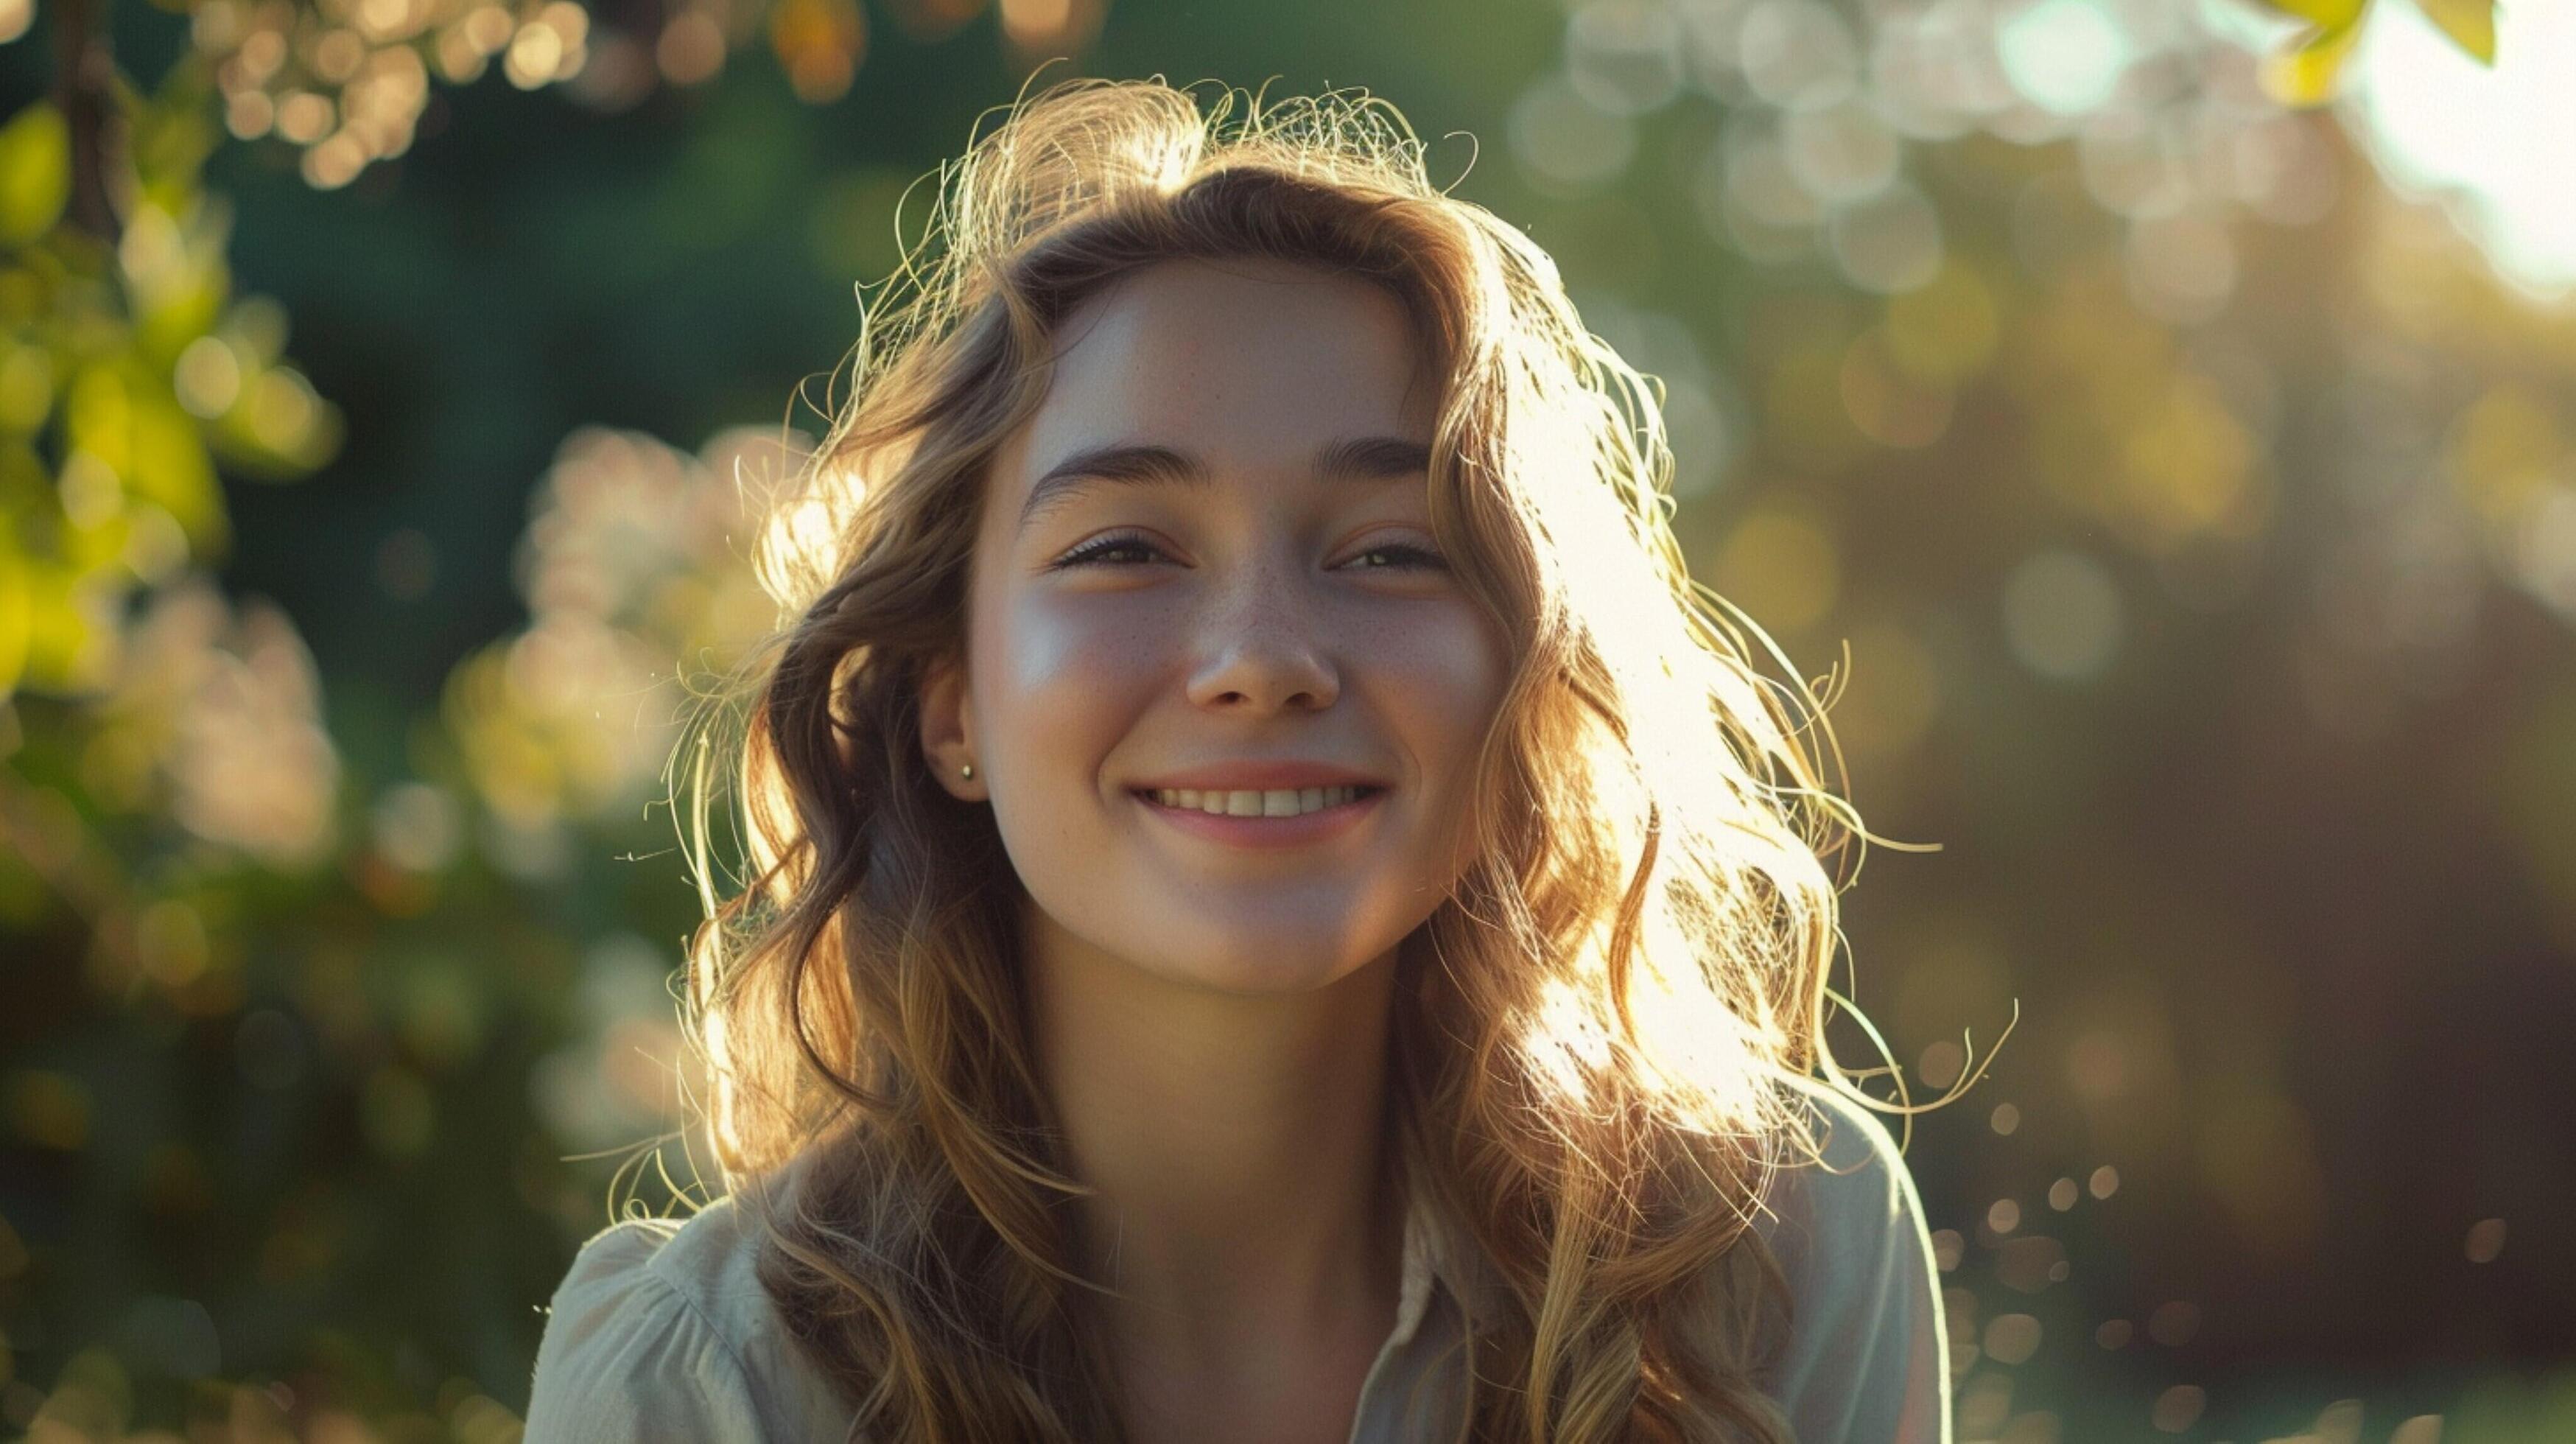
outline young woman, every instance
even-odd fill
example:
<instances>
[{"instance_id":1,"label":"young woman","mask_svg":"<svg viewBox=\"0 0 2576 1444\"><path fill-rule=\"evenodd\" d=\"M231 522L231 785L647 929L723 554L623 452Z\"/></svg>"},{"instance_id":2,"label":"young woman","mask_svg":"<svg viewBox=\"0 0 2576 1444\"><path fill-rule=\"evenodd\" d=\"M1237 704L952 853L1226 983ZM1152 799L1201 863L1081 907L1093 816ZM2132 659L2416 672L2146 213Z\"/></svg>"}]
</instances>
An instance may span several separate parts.
<instances>
[{"instance_id":1,"label":"young woman","mask_svg":"<svg viewBox=\"0 0 2576 1444\"><path fill-rule=\"evenodd\" d=\"M1402 120L1364 98L1210 107L1159 82L1066 84L1023 104L947 172L933 234L857 355L858 383L772 528L765 576L795 616L751 699L740 782L750 875L715 911L691 963L690 1021L717 1082L710 1121L727 1195L684 1222L624 1221L587 1243L552 1301L527 1419L530 1444L597 1440L1930 1441L1948 1438L1943 1316L1919 1201L1892 1141L1821 1046L1837 891L1805 826L1832 811L1791 715L1687 576L1668 524L1668 458L1648 383L1583 329L1548 258L1512 227L1431 185Z\"/></svg>"}]
</instances>

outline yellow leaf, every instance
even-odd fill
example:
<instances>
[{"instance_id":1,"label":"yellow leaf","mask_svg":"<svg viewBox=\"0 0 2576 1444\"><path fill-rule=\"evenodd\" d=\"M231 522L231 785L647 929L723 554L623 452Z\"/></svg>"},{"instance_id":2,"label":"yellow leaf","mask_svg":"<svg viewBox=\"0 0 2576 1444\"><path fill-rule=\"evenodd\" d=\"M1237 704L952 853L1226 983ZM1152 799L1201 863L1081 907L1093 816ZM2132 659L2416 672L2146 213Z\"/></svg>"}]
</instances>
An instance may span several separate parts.
<instances>
[{"instance_id":1,"label":"yellow leaf","mask_svg":"<svg viewBox=\"0 0 2576 1444\"><path fill-rule=\"evenodd\" d=\"M159 504L175 518L200 555L219 553L229 541L221 491L210 456L195 420L172 404L155 397L139 397L132 416L132 468L127 480L134 494Z\"/></svg>"},{"instance_id":2,"label":"yellow leaf","mask_svg":"<svg viewBox=\"0 0 2576 1444\"><path fill-rule=\"evenodd\" d=\"M2322 29L2332 29L2349 24L2358 19L2369 0L2262 0L2272 9L2309 22Z\"/></svg>"},{"instance_id":3,"label":"yellow leaf","mask_svg":"<svg viewBox=\"0 0 2576 1444\"><path fill-rule=\"evenodd\" d=\"M33 609L23 558L12 557L6 565L0 565L0 700L14 691L25 666L32 627Z\"/></svg>"},{"instance_id":4,"label":"yellow leaf","mask_svg":"<svg viewBox=\"0 0 2576 1444\"><path fill-rule=\"evenodd\" d=\"M23 576L25 611L21 682L28 690L56 695L83 695L103 689L115 656L116 639L111 619L123 599L114 587L83 586L84 579L63 568L30 559Z\"/></svg>"},{"instance_id":5,"label":"yellow leaf","mask_svg":"<svg viewBox=\"0 0 2576 1444\"><path fill-rule=\"evenodd\" d=\"M69 128L60 112L47 101L28 105L4 125L0 125L0 241L21 245L51 231L69 198L71 181Z\"/></svg>"},{"instance_id":6,"label":"yellow leaf","mask_svg":"<svg viewBox=\"0 0 2576 1444\"><path fill-rule=\"evenodd\" d=\"M2425 15L2464 51L2487 65L2493 66L2496 46L2494 0L2416 0Z\"/></svg>"},{"instance_id":7,"label":"yellow leaf","mask_svg":"<svg viewBox=\"0 0 2576 1444\"><path fill-rule=\"evenodd\" d=\"M2310 32L2284 51L2265 56L2259 74L2264 90L2282 104L2295 107L2319 106L2332 98L2342 66L2351 53L2361 28L2357 17L2341 25Z\"/></svg>"}]
</instances>

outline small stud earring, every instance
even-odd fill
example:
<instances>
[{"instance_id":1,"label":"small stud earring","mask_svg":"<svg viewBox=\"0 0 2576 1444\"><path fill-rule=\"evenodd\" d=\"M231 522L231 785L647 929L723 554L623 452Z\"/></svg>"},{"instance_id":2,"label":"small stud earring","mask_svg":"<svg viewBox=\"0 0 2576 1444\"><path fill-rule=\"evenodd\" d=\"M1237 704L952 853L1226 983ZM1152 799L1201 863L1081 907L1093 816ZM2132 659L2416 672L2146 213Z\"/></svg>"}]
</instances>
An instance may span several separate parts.
<instances>
[{"instance_id":1,"label":"small stud earring","mask_svg":"<svg viewBox=\"0 0 2576 1444\"><path fill-rule=\"evenodd\" d=\"M966 763L961 766L961 777L971 780L974 775L974 769L972 763Z\"/></svg>"}]
</instances>

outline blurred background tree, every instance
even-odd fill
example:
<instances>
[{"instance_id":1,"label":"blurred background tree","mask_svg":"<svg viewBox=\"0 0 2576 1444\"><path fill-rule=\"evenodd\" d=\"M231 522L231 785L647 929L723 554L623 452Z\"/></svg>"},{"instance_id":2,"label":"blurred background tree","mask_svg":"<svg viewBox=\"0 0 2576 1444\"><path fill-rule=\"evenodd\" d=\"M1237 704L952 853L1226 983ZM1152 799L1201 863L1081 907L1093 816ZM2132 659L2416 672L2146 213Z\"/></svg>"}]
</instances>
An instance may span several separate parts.
<instances>
[{"instance_id":1,"label":"blurred background tree","mask_svg":"<svg viewBox=\"0 0 2576 1444\"><path fill-rule=\"evenodd\" d=\"M671 973L695 909L673 856L666 776L687 699L778 621L748 574L748 507L810 440L815 392L922 213L899 198L1034 68L1374 89L1434 137L1434 166L1555 252L1592 324L1664 384L1684 538L1698 571L1821 671L1859 806L1879 833L1939 843L1846 897L1856 989L1921 1092L1956 1080L2019 1006L2023 1022L1973 1095L1912 1130L1949 1296L1962 1439L2524 1440L2576 1435L2576 1246L2546 1226L2576 1181L2549 1049L2576 993L2576 796L2575 218L2561 180L2576 19L2526 0L1432 0L1406 7L1017 0L83 2L0 4L0 773L0 1428L41 1438L512 1437L546 1295L616 1198L661 1211L696 1195Z\"/></svg>"}]
</instances>

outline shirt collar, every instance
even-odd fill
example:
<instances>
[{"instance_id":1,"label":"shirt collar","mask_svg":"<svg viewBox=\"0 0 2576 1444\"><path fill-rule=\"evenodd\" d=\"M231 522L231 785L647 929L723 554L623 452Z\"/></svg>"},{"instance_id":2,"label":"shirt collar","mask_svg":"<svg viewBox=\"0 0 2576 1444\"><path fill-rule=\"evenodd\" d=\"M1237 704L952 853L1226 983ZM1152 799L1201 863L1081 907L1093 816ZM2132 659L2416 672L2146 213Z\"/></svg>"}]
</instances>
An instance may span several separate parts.
<instances>
[{"instance_id":1,"label":"shirt collar","mask_svg":"<svg viewBox=\"0 0 2576 1444\"><path fill-rule=\"evenodd\" d=\"M1410 1198L1405 1220L1398 1312L1391 1340L1398 1345L1408 1344L1418 1332L1435 1288L1441 1286L1441 1262L1436 1256L1443 1252L1435 1235L1438 1226L1428 1199L1417 1191Z\"/></svg>"},{"instance_id":2,"label":"shirt collar","mask_svg":"<svg viewBox=\"0 0 2576 1444\"><path fill-rule=\"evenodd\" d=\"M1482 1316L1495 1305L1502 1282L1470 1238L1436 1206L1429 1189L1408 1189L1396 1337L1398 1343L1410 1342L1436 1298L1444 1295L1469 1320Z\"/></svg>"}]
</instances>

